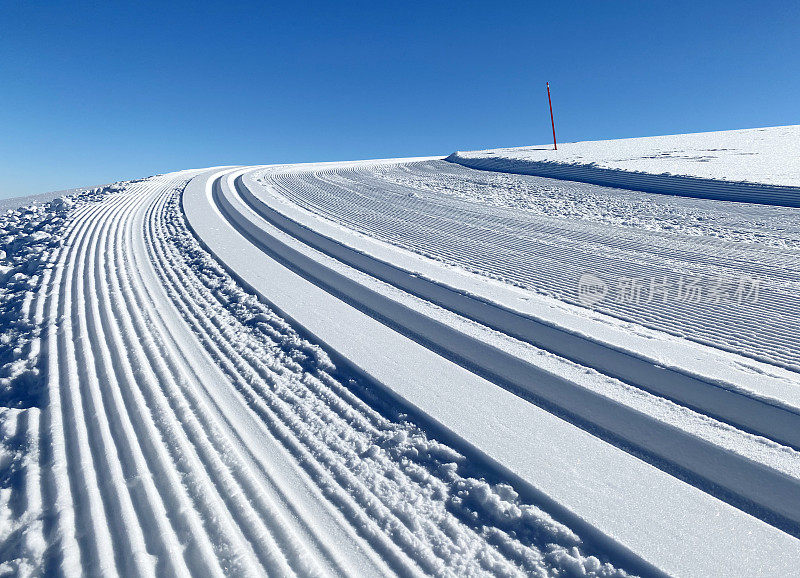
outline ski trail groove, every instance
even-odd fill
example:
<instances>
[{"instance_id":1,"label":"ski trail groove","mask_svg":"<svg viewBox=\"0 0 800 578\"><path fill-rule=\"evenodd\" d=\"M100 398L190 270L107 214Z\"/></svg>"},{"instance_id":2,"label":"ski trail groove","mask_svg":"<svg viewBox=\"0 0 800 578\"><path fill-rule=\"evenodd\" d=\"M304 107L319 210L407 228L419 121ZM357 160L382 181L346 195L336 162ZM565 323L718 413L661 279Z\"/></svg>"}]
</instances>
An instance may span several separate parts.
<instances>
[{"instance_id":1,"label":"ski trail groove","mask_svg":"<svg viewBox=\"0 0 800 578\"><path fill-rule=\"evenodd\" d=\"M63 324L57 344L59 358L66 364L64 382L61 388L61 406L63 413L61 420L65 427L64 436L67 440L67 463L63 466L70 475L74 508L81 532L78 536L81 547L81 560L84 566L100 573L112 570L116 559L111 539L109 522L101 494L101 486L92 451L90 425L95 419L89 420L85 417L83 391L85 387L80 374L90 369L80 363L78 357L81 337L76 334L77 307L73 305L81 301L81 297L75 297L79 266L86 251L88 239L94 229L97 217L112 210L114 206L100 205L86 220L86 225L79 230L67 263L63 290L60 295L59 318ZM93 536L90 540L83 539L85 535ZM102 420L102 416L92 416Z\"/></svg>"},{"instance_id":2,"label":"ski trail groove","mask_svg":"<svg viewBox=\"0 0 800 578\"><path fill-rule=\"evenodd\" d=\"M194 455L191 446L184 442L176 448L173 444L173 461L187 461L194 466L184 470L184 475L193 478L200 478L194 483L199 483L207 489L199 493L196 489L192 492L198 502L197 507L201 512L205 512L206 524L212 524L206 531L213 531L215 536L217 555L222 557L229 569L235 568L237 564L242 565L239 571L244 571L244 568L252 568L257 567L252 557L253 553L248 554L241 552L234 556L224 553L225 549L233 551L236 545L247 543L235 529L235 525L227 515L227 508L223 503L221 498L216 498L218 491L214 490L215 484L220 483L207 480L201 473L208 469L212 471L220 470L214 461L210 466L198 461L204 454L200 453L193 461L190 457ZM171 417L165 412L161 414L164 418L161 424L165 424L169 429L161 433L162 437L181 440L176 429L179 420ZM198 522L196 518L191 524L189 531L185 533L187 538L204 535L202 530L198 532ZM201 545L205 542L200 552L205 559L214 559L209 554L209 541L200 541ZM137 303L129 303L124 310L129 316L131 311L137 311L141 306ZM147 376L142 382L150 385L153 389L159 381ZM136 345L130 343L129 348L136 352L138 358L142 355ZM148 407L146 403L139 401L132 406L139 408ZM118 240L115 244L117 252L124 245ZM150 393L149 402L157 404ZM216 458L216 453L206 454L210 455L212 460ZM197 435L197 429L193 429L195 436ZM191 530L191 526L195 526L195 530ZM142 367L148 367L145 362ZM222 481L223 487L225 487L225 481ZM136 333L129 333L129 335L136 335ZM201 440L194 443L202 443ZM213 563L207 563L213 567ZM178 413L178 418L182 414ZM173 462L172 467L176 467ZM179 470L184 469L179 466Z\"/></svg>"},{"instance_id":3,"label":"ski trail groove","mask_svg":"<svg viewBox=\"0 0 800 578\"><path fill-rule=\"evenodd\" d=\"M191 282L187 282L185 277L176 283L172 277L177 268L174 262L165 261L163 243L158 236L154 236L156 240L161 241L155 244L151 230L147 238L150 247L155 254L154 261L157 265L158 271L177 303L180 309L188 319L192 319L187 303L192 304L191 299L198 296L193 288ZM292 543L292 539L288 531L283 531L282 536L285 551L292 552L297 559L302 556L302 552L298 545ZM278 516L273 510L273 505L268 503L268 498L263 498L264 503L262 507L265 513L272 517ZM323 553L323 557L330 559L334 558L330 552L324 552L327 548L317 535L313 538L319 542L317 546ZM262 466L258 468L262 474L269 477L269 472ZM229 427L235 428L235 424L223 417ZM183 294L184 292L189 292L189 297ZM286 503L285 496L281 501ZM165 269L162 265L166 265L169 269ZM293 515L297 515L296 510Z\"/></svg>"},{"instance_id":4,"label":"ski trail groove","mask_svg":"<svg viewBox=\"0 0 800 578\"><path fill-rule=\"evenodd\" d=\"M43 430L42 451L42 471L49 474L43 488L45 499L51 501L48 509L53 512L54 521L51 525L46 517L45 532L49 535L50 553L45 562L45 568L52 572L59 567L64 574L77 574L80 570L81 551L76 534L75 513L73 492L67 460L67 439L64 433L63 388L69 387L59 363L59 343L63 332L59 319L61 285L74 241L80 229L86 226L87 220L83 218L90 209L78 210L66 232L66 238L55 270L45 308L47 323L47 331L45 339L48 403L44 413L46 426Z\"/></svg>"},{"instance_id":5,"label":"ski trail groove","mask_svg":"<svg viewBox=\"0 0 800 578\"><path fill-rule=\"evenodd\" d=\"M380 315L381 309L367 306L379 302L368 295L370 289L374 291L377 284L349 272L312 250L299 247L296 239L292 239L279 232L236 199L236 180L244 171L236 171L227 176L218 176L209 181L201 195L201 187L194 187L191 194L192 203L206 202L205 211L212 210L216 215L207 219L192 208L191 223L197 223L203 232L213 243L213 250L223 261L235 264L230 266L233 270L245 273L244 278L257 287L260 294L266 299L270 299L268 278L259 277L257 270L237 257L224 246L224 237L234 231L242 235L243 239L255 249L246 251L250 261L257 259L256 252L261 251L266 261L274 262L281 265L269 264L268 269L271 275L277 276L285 282L302 283L289 274L283 274L276 270L283 266L305 281L303 293L315 295L315 300L325 300L318 294L323 292L354 307L367 317L382 322L387 328L397 330L394 323L387 324ZM367 353L360 344L350 349L342 331L330 331L325 320L317 322L307 305L280 291L280 305L295 314L301 313L303 321L328 338L335 338L335 343L356 355L363 355ZM782 528L791 527L791 520L774 521L774 512L786 512L790 516L796 516L796 512L777 501L772 501L769 512L758 512L760 504L755 507L740 500L732 500L737 507L744 507L749 512L754 512ZM745 457L740 465L752 458L723 447L716 447L699 436L692 440L693 450L716 453L730 464ZM737 473L725 483L733 483L734 491L744 491L744 496L757 496L751 492L761 466L761 460L757 459L745 467L751 472L737 481ZM772 482L784 486L784 491L794 483L794 475L784 479L782 466L769 474ZM351 323L355 323L358 316L351 314L347 308L334 305L332 299L326 299L327 307L338 307L337 312L344 317L352 315ZM705 465L695 460L701 472L714 472ZM304 276L310 271L319 274L322 280ZM394 384L393 388L398 386L401 391L410 391L405 385ZM791 448L774 447L778 453L785 450L791 453ZM638 426L625 424L625 428L635 431ZM302 166L294 172L304 173ZM359 296L370 301L359 302ZM372 329L375 323L363 325ZM669 446L669 440L664 440L664 447ZM350 289L341 289L351 282ZM376 371L374 364L370 364L371 371ZM359 363L365 363L364 358L359 358ZM431 344L421 343L429 349ZM383 379L387 378L385 374L379 372ZM309 281L316 289L307 286ZM364 285L355 289L356 283ZM726 488L722 492L714 495L724 495ZM663 442L655 439L657 445ZM652 424L661 427L665 424ZM591 415L591 410L584 408Z\"/></svg>"}]
</instances>

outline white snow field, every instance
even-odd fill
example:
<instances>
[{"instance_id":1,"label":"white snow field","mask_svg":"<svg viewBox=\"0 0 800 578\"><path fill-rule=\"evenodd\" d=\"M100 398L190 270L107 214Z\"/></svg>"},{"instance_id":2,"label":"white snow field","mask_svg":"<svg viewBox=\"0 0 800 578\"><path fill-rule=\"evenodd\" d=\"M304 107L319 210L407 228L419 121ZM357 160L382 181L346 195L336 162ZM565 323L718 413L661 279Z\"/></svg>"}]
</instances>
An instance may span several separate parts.
<instances>
[{"instance_id":1,"label":"white snow field","mask_svg":"<svg viewBox=\"0 0 800 578\"><path fill-rule=\"evenodd\" d=\"M558 150L554 151L551 144L534 146L462 152L454 153L466 159L490 157L506 159L510 161L534 161L584 165L589 164L603 168L638 172L787 186L800 186L800 125L785 126L610 140L558 143Z\"/></svg>"},{"instance_id":2,"label":"white snow field","mask_svg":"<svg viewBox=\"0 0 800 578\"><path fill-rule=\"evenodd\" d=\"M552 144L538 146L455 152L448 159L470 167L566 179L659 193L794 206L800 205L800 125L611 140L558 143L558 150L553 150Z\"/></svg>"},{"instance_id":3,"label":"white snow field","mask_svg":"<svg viewBox=\"0 0 800 578\"><path fill-rule=\"evenodd\" d=\"M438 157L279 166L225 167L179 172L82 191L0 216L0 575L596 576L800 576L800 208L628 191L571 181L473 169Z\"/></svg>"}]
</instances>

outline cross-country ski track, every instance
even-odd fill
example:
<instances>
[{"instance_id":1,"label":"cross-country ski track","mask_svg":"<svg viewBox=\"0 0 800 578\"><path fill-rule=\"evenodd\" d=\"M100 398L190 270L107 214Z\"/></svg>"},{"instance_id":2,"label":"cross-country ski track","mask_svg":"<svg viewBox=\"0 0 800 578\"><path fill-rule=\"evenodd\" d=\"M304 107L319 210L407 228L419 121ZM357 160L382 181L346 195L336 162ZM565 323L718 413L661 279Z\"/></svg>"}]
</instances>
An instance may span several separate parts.
<instances>
[{"instance_id":1,"label":"cross-country ski track","mask_svg":"<svg viewBox=\"0 0 800 578\"><path fill-rule=\"evenodd\" d=\"M436 158L192 170L125 182L3 217L3 316L14 321L3 345L0 570L23 575L347 576L584 575L787 576L800 574L800 218L800 209L638 193L584 184L465 168ZM617 277L759 278L759 301L706 307L663 300L638 305L609 299L590 308L581 305L575 290L582 272ZM40 261L23 261L24 251L39 251Z\"/></svg>"}]
</instances>

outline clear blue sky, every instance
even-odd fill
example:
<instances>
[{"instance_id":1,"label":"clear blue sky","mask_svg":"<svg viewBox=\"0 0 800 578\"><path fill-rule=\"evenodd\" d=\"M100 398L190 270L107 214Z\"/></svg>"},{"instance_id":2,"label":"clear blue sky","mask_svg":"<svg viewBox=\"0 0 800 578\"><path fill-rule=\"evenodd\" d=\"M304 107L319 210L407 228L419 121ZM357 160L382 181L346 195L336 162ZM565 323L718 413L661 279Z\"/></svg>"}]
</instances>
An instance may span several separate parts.
<instances>
[{"instance_id":1,"label":"clear blue sky","mask_svg":"<svg viewBox=\"0 0 800 578\"><path fill-rule=\"evenodd\" d=\"M89 185L200 166L448 154L454 150L546 143L551 138L544 81L551 81L559 139L567 141L600 139L800 123L800 2L710 2L328 2L31 2L0 0L0 197Z\"/></svg>"}]
</instances>

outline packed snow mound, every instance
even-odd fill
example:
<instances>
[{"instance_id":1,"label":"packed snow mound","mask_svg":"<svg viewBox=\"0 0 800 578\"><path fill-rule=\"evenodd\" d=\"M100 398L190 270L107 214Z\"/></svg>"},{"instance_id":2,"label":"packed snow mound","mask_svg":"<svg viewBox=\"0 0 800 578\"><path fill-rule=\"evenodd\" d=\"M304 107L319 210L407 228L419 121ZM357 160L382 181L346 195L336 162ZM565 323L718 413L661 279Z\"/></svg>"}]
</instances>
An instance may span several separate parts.
<instances>
[{"instance_id":1,"label":"packed snow mound","mask_svg":"<svg viewBox=\"0 0 800 578\"><path fill-rule=\"evenodd\" d=\"M593 166L599 168L641 172L657 175L671 175L728 181L740 181L781 186L800 186L800 125L622 139L560 143L556 152L551 145L545 145L457 152L453 156L463 160L494 159L505 161L540 162Z\"/></svg>"}]
</instances>

